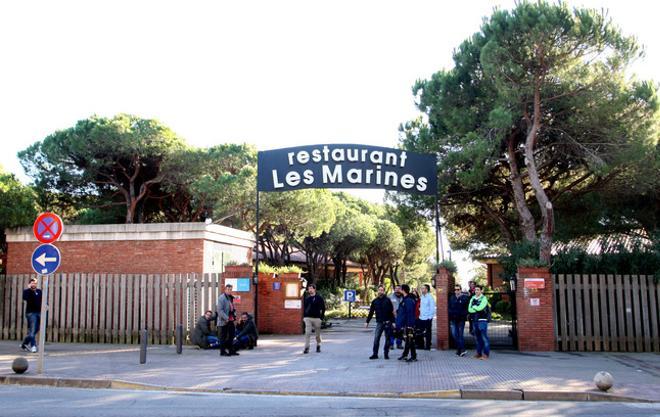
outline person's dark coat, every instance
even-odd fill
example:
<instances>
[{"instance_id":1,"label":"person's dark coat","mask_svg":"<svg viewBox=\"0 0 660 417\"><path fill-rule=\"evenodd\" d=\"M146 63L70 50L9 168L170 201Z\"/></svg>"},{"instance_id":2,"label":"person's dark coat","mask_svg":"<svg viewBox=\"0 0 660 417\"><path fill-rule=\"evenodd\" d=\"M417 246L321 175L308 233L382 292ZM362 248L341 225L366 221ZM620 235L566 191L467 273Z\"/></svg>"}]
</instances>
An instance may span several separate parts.
<instances>
[{"instance_id":1,"label":"person's dark coat","mask_svg":"<svg viewBox=\"0 0 660 417\"><path fill-rule=\"evenodd\" d=\"M206 350L209 347L207 339L207 336L212 334L210 328L210 324L211 320L207 320L203 314L198 320L196 325L192 332L191 339L192 343Z\"/></svg>"},{"instance_id":2,"label":"person's dark coat","mask_svg":"<svg viewBox=\"0 0 660 417\"><path fill-rule=\"evenodd\" d=\"M326 307L323 299L318 293L314 296L309 296L304 299L304 317L324 319L325 311Z\"/></svg>"},{"instance_id":3,"label":"person's dark coat","mask_svg":"<svg viewBox=\"0 0 660 417\"><path fill-rule=\"evenodd\" d=\"M466 294L462 294L458 297L454 294L449 298L448 311L448 317L450 321L466 321L468 314L468 309L470 298Z\"/></svg>"},{"instance_id":4,"label":"person's dark coat","mask_svg":"<svg viewBox=\"0 0 660 417\"><path fill-rule=\"evenodd\" d=\"M238 333L235 338L239 339L243 337L243 336L247 336L249 340L250 345L254 346L258 338L258 332L252 316L248 315L248 319L246 321L241 323L237 329Z\"/></svg>"},{"instance_id":5,"label":"person's dark coat","mask_svg":"<svg viewBox=\"0 0 660 417\"><path fill-rule=\"evenodd\" d=\"M367 323L369 323L375 312L376 316L376 323L383 323L387 321L394 322L394 307L391 300L387 297L383 295L382 297L378 297L374 298L369 309L369 314L367 317Z\"/></svg>"},{"instance_id":6,"label":"person's dark coat","mask_svg":"<svg viewBox=\"0 0 660 417\"><path fill-rule=\"evenodd\" d=\"M374 299L371 304L368 316L365 322L369 323L375 313L376 318L376 322L381 323L386 322L390 322L394 321L394 312L392 303L390 299L386 296L378 297Z\"/></svg>"},{"instance_id":7,"label":"person's dark coat","mask_svg":"<svg viewBox=\"0 0 660 417\"><path fill-rule=\"evenodd\" d=\"M398 308L396 320L397 328L402 329L408 327L414 327L416 320L416 300L409 295L404 297Z\"/></svg>"}]
</instances>

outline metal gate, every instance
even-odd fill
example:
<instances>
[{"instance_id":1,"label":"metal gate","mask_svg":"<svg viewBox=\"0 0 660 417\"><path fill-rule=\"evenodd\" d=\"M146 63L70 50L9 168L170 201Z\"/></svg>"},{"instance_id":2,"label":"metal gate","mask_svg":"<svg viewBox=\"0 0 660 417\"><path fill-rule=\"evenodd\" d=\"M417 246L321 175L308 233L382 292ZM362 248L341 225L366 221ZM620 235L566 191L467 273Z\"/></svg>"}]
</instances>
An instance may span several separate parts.
<instances>
[{"instance_id":1,"label":"metal gate","mask_svg":"<svg viewBox=\"0 0 660 417\"><path fill-rule=\"evenodd\" d=\"M488 326L488 333L491 349L518 349L517 330L516 299L515 292L509 291L484 291L484 294L489 300L491 311L491 320ZM475 339L471 331L469 322L466 322L466 326L464 334L466 347L474 348L475 344Z\"/></svg>"}]
</instances>

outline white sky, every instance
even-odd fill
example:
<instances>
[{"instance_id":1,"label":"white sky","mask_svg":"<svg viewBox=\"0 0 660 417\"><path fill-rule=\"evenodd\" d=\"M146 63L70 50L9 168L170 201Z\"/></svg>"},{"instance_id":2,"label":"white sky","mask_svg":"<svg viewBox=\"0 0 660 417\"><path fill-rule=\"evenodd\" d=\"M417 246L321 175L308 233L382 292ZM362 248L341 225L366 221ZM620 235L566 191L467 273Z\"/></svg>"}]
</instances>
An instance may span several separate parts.
<instances>
[{"instance_id":1,"label":"white sky","mask_svg":"<svg viewBox=\"0 0 660 417\"><path fill-rule=\"evenodd\" d=\"M483 17L491 14L493 6L513 7L513 1L313 1L98 1L20 1L5 1L0 6L0 164L27 182L15 154L56 130L72 126L76 121L94 114L109 116L122 112L160 120L194 145L205 146L229 142L249 142L261 150L307 144L334 143L355 143L394 147L397 143L397 125L417 115L410 89L417 78L427 78L442 67L450 67L452 50L478 29ZM636 35L646 49L647 57L633 68L640 78L657 80L660 58L657 8L652 1L568 1L569 4L609 9L609 14L625 33ZM357 195L374 200L380 199L381 191L363 190Z\"/></svg>"}]
</instances>

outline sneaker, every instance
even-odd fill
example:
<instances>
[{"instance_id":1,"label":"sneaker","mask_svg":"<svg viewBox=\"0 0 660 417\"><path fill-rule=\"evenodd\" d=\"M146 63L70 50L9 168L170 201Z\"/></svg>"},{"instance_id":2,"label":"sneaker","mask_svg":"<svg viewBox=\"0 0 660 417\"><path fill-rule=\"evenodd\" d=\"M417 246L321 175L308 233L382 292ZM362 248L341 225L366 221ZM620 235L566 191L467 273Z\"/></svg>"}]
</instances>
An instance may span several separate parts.
<instances>
[{"instance_id":1,"label":"sneaker","mask_svg":"<svg viewBox=\"0 0 660 417\"><path fill-rule=\"evenodd\" d=\"M483 360L487 360L489 359L489 355L485 354L481 356L480 359Z\"/></svg>"},{"instance_id":2,"label":"sneaker","mask_svg":"<svg viewBox=\"0 0 660 417\"><path fill-rule=\"evenodd\" d=\"M461 353L458 351L456 351L455 354L456 356L460 356Z\"/></svg>"},{"instance_id":3,"label":"sneaker","mask_svg":"<svg viewBox=\"0 0 660 417\"><path fill-rule=\"evenodd\" d=\"M309 348L305 348L303 352L303 354L308 354L309 352Z\"/></svg>"},{"instance_id":4,"label":"sneaker","mask_svg":"<svg viewBox=\"0 0 660 417\"><path fill-rule=\"evenodd\" d=\"M406 357L404 356L399 356L401 357L397 358L397 360L402 361L402 360L406 360Z\"/></svg>"},{"instance_id":5,"label":"sneaker","mask_svg":"<svg viewBox=\"0 0 660 417\"><path fill-rule=\"evenodd\" d=\"M410 359L406 359L406 362L410 363L413 362L417 362L417 358L408 358Z\"/></svg>"},{"instance_id":6,"label":"sneaker","mask_svg":"<svg viewBox=\"0 0 660 417\"><path fill-rule=\"evenodd\" d=\"M319 346L316 347L316 352L319 353L321 352L321 347Z\"/></svg>"},{"instance_id":7,"label":"sneaker","mask_svg":"<svg viewBox=\"0 0 660 417\"><path fill-rule=\"evenodd\" d=\"M225 351L221 351L220 354L220 356L231 356Z\"/></svg>"},{"instance_id":8,"label":"sneaker","mask_svg":"<svg viewBox=\"0 0 660 417\"><path fill-rule=\"evenodd\" d=\"M465 351L460 352L459 356L461 357L465 357L467 352L468 351L463 350Z\"/></svg>"},{"instance_id":9,"label":"sneaker","mask_svg":"<svg viewBox=\"0 0 660 417\"><path fill-rule=\"evenodd\" d=\"M37 351L38 351L36 346L32 346L30 349L30 352L33 353L37 353Z\"/></svg>"},{"instance_id":10,"label":"sneaker","mask_svg":"<svg viewBox=\"0 0 660 417\"><path fill-rule=\"evenodd\" d=\"M26 345L22 344L20 345L20 349L26 352L30 352L30 350Z\"/></svg>"},{"instance_id":11,"label":"sneaker","mask_svg":"<svg viewBox=\"0 0 660 417\"><path fill-rule=\"evenodd\" d=\"M370 360L374 360L379 358L378 357L377 355L373 355L369 357Z\"/></svg>"},{"instance_id":12,"label":"sneaker","mask_svg":"<svg viewBox=\"0 0 660 417\"><path fill-rule=\"evenodd\" d=\"M476 359L481 359L482 355L480 354L475 354L473 357Z\"/></svg>"},{"instance_id":13,"label":"sneaker","mask_svg":"<svg viewBox=\"0 0 660 417\"><path fill-rule=\"evenodd\" d=\"M241 355L237 352L233 352L229 353L229 356L237 356Z\"/></svg>"}]
</instances>

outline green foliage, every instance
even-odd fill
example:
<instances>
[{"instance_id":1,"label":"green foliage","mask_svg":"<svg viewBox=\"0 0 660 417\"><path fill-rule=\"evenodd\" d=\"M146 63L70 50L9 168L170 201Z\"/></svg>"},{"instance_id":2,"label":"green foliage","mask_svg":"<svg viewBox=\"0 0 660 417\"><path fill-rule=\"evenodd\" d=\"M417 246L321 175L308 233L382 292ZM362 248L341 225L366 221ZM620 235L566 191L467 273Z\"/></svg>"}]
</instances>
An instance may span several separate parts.
<instances>
[{"instance_id":1,"label":"green foliage","mask_svg":"<svg viewBox=\"0 0 660 417\"><path fill-rule=\"evenodd\" d=\"M548 266L540 263L537 256L539 248L538 242L533 242L523 241L511 244L509 248L509 254L499 258L500 263L504 266L503 279L507 281L515 277L517 273L518 265L531 267L542 266ZM524 265L520 265L522 261Z\"/></svg>"},{"instance_id":2,"label":"green foliage","mask_svg":"<svg viewBox=\"0 0 660 417\"><path fill-rule=\"evenodd\" d=\"M2 234L6 228L10 228L29 225L33 223L37 215L36 198L35 192L29 187L22 185L13 174L6 173L0 166L0 234Z\"/></svg>"},{"instance_id":3,"label":"green foliage","mask_svg":"<svg viewBox=\"0 0 660 417\"><path fill-rule=\"evenodd\" d=\"M499 300L494 304L493 311L501 314L510 313L511 313L511 303L507 301L501 300Z\"/></svg>"},{"instance_id":4,"label":"green foliage","mask_svg":"<svg viewBox=\"0 0 660 417\"><path fill-rule=\"evenodd\" d=\"M452 273L456 273L458 269L456 264L454 261L450 260L444 260L437 265L436 268L440 268L441 267L446 269L450 272Z\"/></svg>"},{"instance_id":5,"label":"green foliage","mask_svg":"<svg viewBox=\"0 0 660 417\"><path fill-rule=\"evenodd\" d=\"M117 203L125 205L125 223L141 222L151 214L147 201L150 196L157 195L159 187L167 176L177 171L175 154L185 148L185 143L172 131L155 120L142 119L131 115L121 114L110 119L96 116L80 121L73 127L52 134L18 154L24 168L41 192L40 198L47 209L58 199L59 194L69 198L62 204L75 205L110 205Z\"/></svg>"},{"instance_id":6,"label":"green foliage","mask_svg":"<svg viewBox=\"0 0 660 417\"><path fill-rule=\"evenodd\" d=\"M628 80L624 72L627 64L641 54L633 37L624 36L600 11L584 9L570 10L567 4L518 2L512 10L497 10L485 20L480 31L461 44L455 51L453 68L435 73L429 79L417 81L413 89L419 109L427 116L404 123L400 128L402 147L414 151L436 153L439 157L438 174L443 218L453 249L477 250L485 245L505 247L529 237L528 228L538 235L542 224L537 196L543 193L552 201L558 233L567 240L598 228L644 229L650 232L657 226L658 186L660 175L658 167L658 102L655 83ZM415 196L403 196L397 200L416 209L432 209L433 200ZM533 122L538 122L540 129L532 142L533 160L525 160L523 150ZM536 165L542 187L531 188L528 165ZM514 197L519 178L523 202L516 205ZM598 205L586 202L598 190ZM520 176L512 175L513 162L519 168ZM538 120L534 120L536 99L539 105ZM526 224L521 221L526 216L533 217Z\"/></svg>"},{"instance_id":7,"label":"green foliage","mask_svg":"<svg viewBox=\"0 0 660 417\"><path fill-rule=\"evenodd\" d=\"M550 272L557 274L609 274L654 275L656 280L660 280L660 244L657 235L654 240L647 245L637 244L628 249L622 245L617 245L606 247L604 252L599 255L590 255L584 249L573 248L561 251L554 256Z\"/></svg>"},{"instance_id":8,"label":"green foliage","mask_svg":"<svg viewBox=\"0 0 660 417\"><path fill-rule=\"evenodd\" d=\"M260 273L269 274L274 274L297 273L303 273L303 269L296 265L273 266L263 262L259 262L258 269Z\"/></svg>"},{"instance_id":9,"label":"green foliage","mask_svg":"<svg viewBox=\"0 0 660 417\"><path fill-rule=\"evenodd\" d=\"M20 183L13 174L6 173L0 165L0 255L6 252L6 242L5 229L10 228L29 225L33 223L37 215L37 200L36 193L29 187L27 187ZM4 265L0 265L0 272L4 269Z\"/></svg>"}]
</instances>

